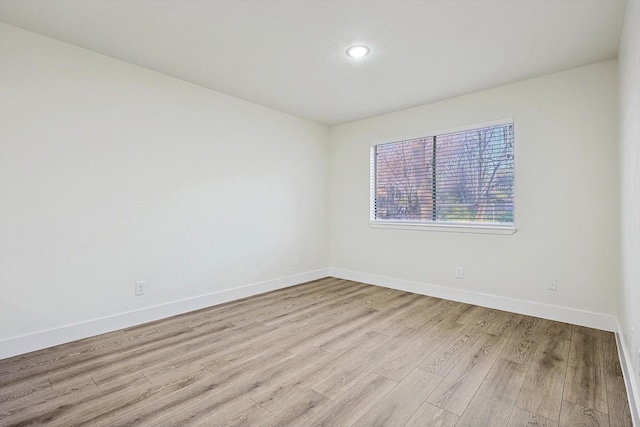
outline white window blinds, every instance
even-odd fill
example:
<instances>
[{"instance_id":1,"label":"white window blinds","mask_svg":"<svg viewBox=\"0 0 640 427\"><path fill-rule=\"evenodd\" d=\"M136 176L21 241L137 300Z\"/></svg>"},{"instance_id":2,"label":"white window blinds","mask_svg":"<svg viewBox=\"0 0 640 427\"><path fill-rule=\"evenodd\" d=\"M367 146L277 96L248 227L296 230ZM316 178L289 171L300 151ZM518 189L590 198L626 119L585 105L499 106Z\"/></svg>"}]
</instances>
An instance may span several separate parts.
<instances>
[{"instance_id":1,"label":"white window blinds","mask_svg":"<svg viewBox=\"0 0 640 427\"><path fill-rule=\"evenodd\" d=\"M474 223L504 225L513 225L514 207L514 141L513 122L494 126L483 127L457 132L377 145L372 149L372 221L433 223Z\"/></svg>"}]
</instances>

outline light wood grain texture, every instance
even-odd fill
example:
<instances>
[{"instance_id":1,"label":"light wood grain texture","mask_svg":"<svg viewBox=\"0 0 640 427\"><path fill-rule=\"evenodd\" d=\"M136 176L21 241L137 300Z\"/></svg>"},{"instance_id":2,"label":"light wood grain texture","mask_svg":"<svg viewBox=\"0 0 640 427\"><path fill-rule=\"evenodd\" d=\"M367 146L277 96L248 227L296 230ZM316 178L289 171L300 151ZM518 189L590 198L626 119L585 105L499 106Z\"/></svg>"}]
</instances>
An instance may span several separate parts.
<instances>
[{"instance_id":1,"label":"light wood grain texture","mask_svg":"<svg viewBox=\"0 0 640 427\"><path fill-rule=\"evenodd\" d=\"M305 420L313 420L319 418L319 414L333 402L321 394L307 388L301 388L288 398L286 402L273 411L266 417L256 423L257 426L272 427L291 425L304 425Z\"/></svg>"},{"instance_id":2,"label":"light wood grain texture","mask_svg":"<svg viewBox=\"0 0 640 427\"><path fill-rule=\"evenodd\" d=\"M413 415L403 427L455 427L459 417L451 413L425 402Z\"/></svg>"},{"instance_id":3,"label":"light wood grain texture","mask_svg":"<svg viewBox=\"0 0 640 427\"><path fill-rule=\"evenodd\" d=\"M399 383L410 372L418 366L441 345L447 340L448 341L450 335L462 329L464 325L460 324L455 320L445 318L440 320L429 329L410 342L402 353L394 356L378 367L375 372Z\"/></svg>"},{"instance_id":4,"label":"light wood grain texture","mask_svg":"<svg viewBox=\"0 0 640 427\"><path fill-rule=\"evenodd\" d=\"M548 337L567 340L571 339L573 331L573 325L568 324L554 321L544 320L543 322L546 326L545 330L543 334Z\"/></svg>"},{"instance_id":5,"label":"light wood grain texture","mask_svg":"<svg viewBox=\"0 0 640 427\"><path fill-rule=\"evenodd\" d=\"M513 411L507 427L558 427L558 421L551 420L516 407L513 410Z\"/></svg>"},{"instance_id":6,"label":"light wood grain texture","mask_svg":"<svg viewBox=\"0 0 640 427\"><path fill-rule=\"evenodd\" d=\"M578 426L583 427L610 427L607 415L592 409L583 407L567 401L563 401L560 417L560 427L574 427Z\"/></svg>"},{"instance_id":7,"label":"light wood grain texture","mask_svg":"<svg viewBox=\"0 0 640 427\"><path fill-rule=\"evenodd\" d=\"M299 418L296 424L302 426L351 426L363 415L371 408L379 402L387 393L397 385L397 383L373 373L368 375L360 382L350 389L339 399L334 401L321 411L316 416Z\"/></svg>"},{"instance_id":8,"label":"light wood grain texture","mask_svg":"<svg viewBox=\"0 0 640 427\"><path fill-rule=\"evenodd\" d=\"M504 427L508 422L526 374L526 367L519 363L499 358L494 364L462 415L456 427L474 427L478 426L489 427Z\"/></svg>"},{"instance_id":9,"label":"light wood grain texture","mask_svg":"<svg viewBox=\"0 0 640 427\"><path fill-rule=\"evenodd\" d=\"M629 402L623 378L621 377L615 377L608 386L609 391L607 392L608 410L610 425L624 427L632 427L633 425L630 411Z\"/></svg>"},{"instance_id":10,"label":"light wood grain texture","mask_svg":"<svg viewBox=\"0 0 640 427\"><path fill-rule=\"evenodd\" d=\"M517 407L553 420L558 420L560 413L570 342L554 335L550 336L545 335L541 339L530 366L516 403Z\"/></svg>"},{"instance_id":11,"label":"light wood grain texture","mask_svg":"<svg viewBox=\"0 0 640 427\"><path fill-rule=\"evenodd\" d=\"M211 421L209 425L219 427L245 427L254 426L271 415L270 413L258 404L254 404L247 409L235 415L230 419L225 422L220 423L213 419Z\"/></svg>"},{"instance_id":12,"label":"light wood grain texture","mask_svg":"<svg viewBox=\"0 0 640 427\"><path fill-rule=\"evenodd\" d=\"M397 425L399 426L403 425L425 400L442 379L435 375L426 372L419 369L415 369L401 382L392 390L388 393L380 403L368 411L355 425L361 427L372 427L376 426L381 427Z\"/></svg>"},{"instance_id":13,"label":"light wood grain texture","mask_svg":"<svg viewBox=\"0 0 640 427\"><path fill-rule=\"evenodd\" d=\"M574 330L569 357L567 375L564 390L563 399L581 406L594 409L603 413L608 413L602 342L600 335L578 333Z\"/></svg>"},{"instance_id":14,"label":"light wood grain texture","mask_svg":"<svg viewBox=\"0 0 640 427\"><path fill-rule=\"evenodd\" d=\"M524 316L521 320L505 347L501 356L506 359L523 364L528 366L532 360L532 356L536 349L539 341L544 331L542 326L544 325L542 319L526 316Z\"/></svg>"},{"instance_id":15,"label":"light wood grain texture","mask_svg":"<svg viewBox=\"0 0 640 427\"><path fill-rule=\"evenodd\" d=\"M611 426L632 427L632 423L629 405L629 401L619 360L615 338L613 333L602 331L601 335L603 344L603 353L609 420Z\"/></svg>"},{"instance_id":16,"label":"light wood grain texture","mask_svg":"<svg viewBox=\"0 0 640 427\"><path fill-rule=\"evenodd\" d=\"M453 427L476 426L632 426L614 335L603 331L333 278L328 278L247 298L0 361L0 426L47 426L330 426Z\"/></svg>"},{"instance_id":17,"label":"light wood grain texture","mask_svg":"<svg viewBox=\"0 0 640 427\"><path fill-rule=\"evenodd\" d=\"M419 368L437 375L444 377L465 357L479 339L484 336L482 328L472 323L472 325L463 327L458 333L454 334L451 338L444 340L432 349L429 355L419 366Z\"/></svg>"},{"instance_id":18,"label":"light wood grain texture","mask_svg":"<svg viewBox=\"0 0 640 427\"><path fill-rule=\"evenodd\" d=\"M427 402L458 415L462 414L473 397L507 341L506 337L499 337L487 334L483 334L480 339L476 342L465 357L461 358L459 362L443 380L429 397Z\"/></svg>"},{"instance_id":19,"label":"light wood grain texture","mask_svg":"<svg viewBox=\"0 0 640 427\"><path fill-rule=\"evenodd\" d=\"M289 364L287 372L274 381L264 384L250 392L249 397L256 402L269 411L274 412L294 399L303 391L309 390L312 383L311 378L316 374L324 369L335 361L334 355L321 351L319 351L310 358L305 359L305 363L301 363L297 360Z\"/></svg>"},{"instance_id":20,"label":"light wood grain texture","mask_svg":"<svg viewBox=\"0 0 640 427\"><path fill-rule=\"evenodd\" d=\"M411 329L406 329L397 334L384 339L378 344L348 348L340 364L331 366L324 372L320 373L320 380L310 387L333 400L342 393L354 385L380 365L394 355L401 354L412 338L416 336L417 332ZM376 334L383 338L384 335L373 332L367 334Z\"/></svg>"}]
</instances>

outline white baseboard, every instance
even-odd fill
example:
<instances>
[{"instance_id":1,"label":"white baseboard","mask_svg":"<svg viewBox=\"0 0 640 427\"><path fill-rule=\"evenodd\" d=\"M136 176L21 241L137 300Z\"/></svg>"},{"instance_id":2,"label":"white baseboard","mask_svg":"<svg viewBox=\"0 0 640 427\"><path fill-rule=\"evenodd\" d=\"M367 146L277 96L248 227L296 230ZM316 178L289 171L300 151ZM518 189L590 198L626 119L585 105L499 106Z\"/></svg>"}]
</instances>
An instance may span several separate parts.
<instances>
[{"instance_id":1,"label":"white baseboard","mask_svg":"<svg viewBox=\"0 0 640 427\"><path fill-rule=\"evenodd\" d=\"M564 307L544 304L463 290L387 277L341 269L330 268L329 272L331 276L344 279L425 295L512 312L599 329L613 332L617 332L617 320L614 316Z\"/></svg>"},{"instance_id":2,"label":"white baseboard","mask_svg":"<svg viewBox=\"0 0 640 427\"><path fill-rule=\"evenodd\" d=\"M0 359L6 358L105 333L208 307L235 300L323 278L329 276L329 269L322 269L308 272L208 294L132 311L42 331L26 335L0 340Z\"/></svg>"},{"instance_id":3,"label":"white baseboard","mask_svg":"<svg viewBox=\"0 0 640 427\"><path fill-rule=\"evenodd\" d=\"M616 340L619 356L627 393L633 422L635 427L640 427L640 385L637 378L634 374L632 363L633 360L626 344L621 325L617 323L618 334L616 332Z\"/></svg>"}]
</instances>

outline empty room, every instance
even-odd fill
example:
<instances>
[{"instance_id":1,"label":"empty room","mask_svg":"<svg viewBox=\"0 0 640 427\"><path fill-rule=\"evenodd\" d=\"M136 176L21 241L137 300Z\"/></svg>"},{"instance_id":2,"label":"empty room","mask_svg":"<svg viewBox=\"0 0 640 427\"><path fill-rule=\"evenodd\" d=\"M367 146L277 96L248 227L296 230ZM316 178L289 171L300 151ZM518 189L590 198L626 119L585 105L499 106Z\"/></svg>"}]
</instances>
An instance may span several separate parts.
<instances>
[{"instance_id":1,"label":"empty room","mask_svg":"<svg viewBox=\"0 0 640 427\"><path fill-rule=\"evenodd\" d=\"M151 426L640 427L640 0L0 0L0 426Z\"/></svg>"}]
</instances>

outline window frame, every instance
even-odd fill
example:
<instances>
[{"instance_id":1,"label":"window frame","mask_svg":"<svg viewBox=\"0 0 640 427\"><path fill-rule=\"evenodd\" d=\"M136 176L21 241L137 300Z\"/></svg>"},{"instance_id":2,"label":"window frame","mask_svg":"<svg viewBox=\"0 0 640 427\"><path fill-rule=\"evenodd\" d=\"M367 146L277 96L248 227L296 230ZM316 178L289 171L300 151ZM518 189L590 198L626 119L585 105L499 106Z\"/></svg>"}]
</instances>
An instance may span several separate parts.
<instances>
[{"instance_id":1,"label":"window frame","mask_svg":"<svg viewBox=\"0 0 640 427\"><path fill-rule=\"evenodd\" d=\"M417 135L391 140L387 140L374 143L370 147L370 197L369 224L370 228L428 231L487 234L510 235L517 231L516 224L516 163L515 122L514 117L475 124L433 132L423 132ZM375 218L376 188L376 147L383 144L396 143L414 139L429 138L435 136L488 127L499 126L509 124L513 125L514 131L513 156L514 156L513 177L514 211L514 221L510 224L482 223L435 221L431 222L423 221L407 221L381 220Z\"/></svg>"}]
</instances>

